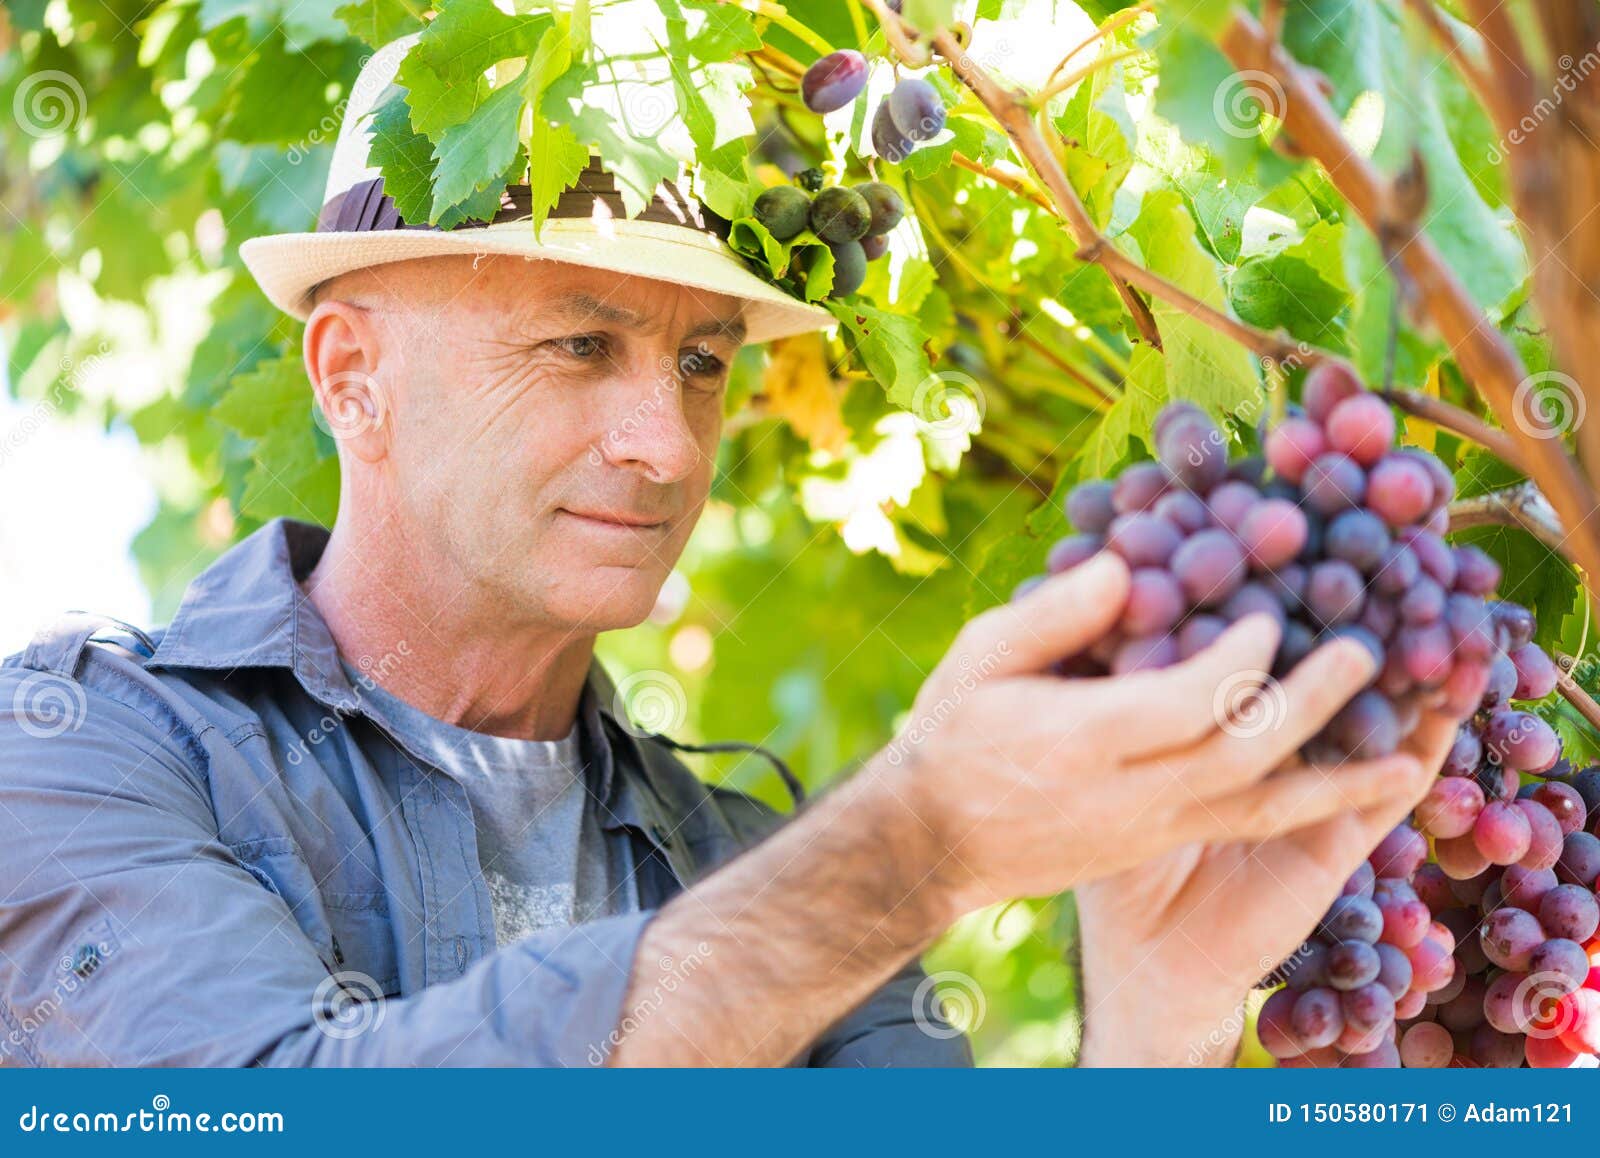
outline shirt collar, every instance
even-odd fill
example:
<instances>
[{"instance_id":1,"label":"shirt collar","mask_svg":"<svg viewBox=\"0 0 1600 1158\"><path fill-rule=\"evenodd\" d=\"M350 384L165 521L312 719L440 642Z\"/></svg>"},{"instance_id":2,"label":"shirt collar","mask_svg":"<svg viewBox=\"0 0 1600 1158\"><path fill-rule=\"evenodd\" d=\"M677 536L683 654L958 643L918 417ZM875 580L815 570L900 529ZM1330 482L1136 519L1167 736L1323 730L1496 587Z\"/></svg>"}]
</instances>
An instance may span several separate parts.
<instances>
[{"instance_id":1,"label":"shirt collar","mask_svg":"<svg viewBox=\"0 0 1600 1158\"><path fill-rule=\"evenodd\" d=\"M348 714L363 711L360 699L343 670L334 638L298 582L311 572L327 544L331 532L321 526L278 517L236 544L193 580L146 666L230 671L247 667L279 667L291 670L307 693L323 705ZM599 762L601 800L610 799L614 765L612 747L627 730L616 721L616 688L599 661L593 659L580 700L577 720Z\"/></svg>"}]
</instances>

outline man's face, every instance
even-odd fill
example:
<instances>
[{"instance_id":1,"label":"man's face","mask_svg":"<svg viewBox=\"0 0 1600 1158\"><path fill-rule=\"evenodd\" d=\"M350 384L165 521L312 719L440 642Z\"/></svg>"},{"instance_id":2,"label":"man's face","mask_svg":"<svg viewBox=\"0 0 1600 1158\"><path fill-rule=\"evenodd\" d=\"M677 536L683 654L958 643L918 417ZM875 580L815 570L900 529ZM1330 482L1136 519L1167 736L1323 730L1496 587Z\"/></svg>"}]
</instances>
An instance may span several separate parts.
<instances>
[{"instance_id":1,"label":"man's face","mask_svg":"<svg viewBox=\"0 0 1600 1158\"><path fill-rule=\"evenodd\" d=\"M479 260L449 258L403 263L426 272L419 308L386 315L385 340L403 342L404 362L378 378L392 408L388 468L406 533L420 541L414 555L418 567L442 551L478 593L505 600L508 621L540 621L586 633L633 625L645 617L693 529L711 483L727 373L744 333L737 300L656 281L553 263L501 257Z\"/></svg>"}]
</instances>

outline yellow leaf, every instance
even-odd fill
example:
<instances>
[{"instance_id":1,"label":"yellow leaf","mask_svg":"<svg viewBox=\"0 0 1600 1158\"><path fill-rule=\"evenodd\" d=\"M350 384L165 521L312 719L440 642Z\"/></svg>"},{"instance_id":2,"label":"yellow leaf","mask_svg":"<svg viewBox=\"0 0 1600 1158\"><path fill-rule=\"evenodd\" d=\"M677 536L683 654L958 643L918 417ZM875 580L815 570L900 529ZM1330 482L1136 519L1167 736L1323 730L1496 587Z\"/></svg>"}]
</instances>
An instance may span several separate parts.
<instances>
[{"instance_id":1,"label":"yellow leaf","mask_svg":"<svg viewBox=\"0 0 1600 1158\"><path fill-rule=\"evenodd\" d=\"M763 390L772 412L784 417L796 432L816 449L832 452L843 450L850 433L841 416L842 390L835 384L828 370L824 340L820 333L810 333L775 341L769 348L769 363L763 379Z\"/></svg>"}]
</instances>

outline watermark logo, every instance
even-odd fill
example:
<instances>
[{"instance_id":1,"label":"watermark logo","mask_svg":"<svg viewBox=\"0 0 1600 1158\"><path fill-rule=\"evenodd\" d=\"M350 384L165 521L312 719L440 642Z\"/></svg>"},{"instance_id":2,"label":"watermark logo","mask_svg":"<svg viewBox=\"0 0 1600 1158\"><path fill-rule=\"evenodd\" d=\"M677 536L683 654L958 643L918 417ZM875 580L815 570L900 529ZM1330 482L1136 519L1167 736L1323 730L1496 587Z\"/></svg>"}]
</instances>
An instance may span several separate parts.
<instances>
[{"instance_id":1,"label":"watermark logo","mask_svg":"<svg viewBox=\"0 0 1600 1158\"><path fill-rule=\"evenodd\" d=\"M44 739L52 738L80 728L87 714L86 693L79 683L51 672L34 672L22 679L13 693L12 709L22 730L32 737Z\"/></svg>"},{"instance_id":2,"label":"watermark logo","mask_svg":"<svg viewBox=\"0 0 1600 1158\"><path fill-rule=\"evenodd\" d=\"M982 1024L987 1012L986 996L978 982L968 974L959 971L945 970L928 975L917 986L912 996L913 1019L920 1030L929 1037L940 1040L951 1039L974 1031Z\"/></svg>"},{"instance_id":3,"label":"watermark logo","mask_svg":"<svg viewBox=\"0 0 1600 1158\"><path fill-rule=\"evenodd\" d=\"M1513 395L1513 419L1518 428L1528 436L1541 439L1557 438L1578 428L1586 416L1586 399L1575 380L1559 371L1543 371L1529 376L1519 383Z\"/></svg>"},{"instance_id":4,"label":"watermark logo","mask_svg":"<svg viewBox=\"0 0 1600 1158\"><path fill-rule=\"evenodd\" d=\"M313 1020L319 1030L331 1039L348 1040L380 1028L386 1016L385 996L375 979L360 971L343 971L329 975L319 984L313 994Z\"/></svg>"},{"instance_id":5,"label":"watermark logo","mask_svg":"<svg viewBox=\"0 0 1600 1158\"><path fill-rule=\"evenodd\" d=\"M986 411L986 396L976 379L959 371L946 371L932 374L923 380L914 391L909 409L936 436L971 434L980 430Z\"/></svg>"},{"instance_id":6,"label":"watermark logo","mask_svg":"<svg viewBox=\"0 0 1600 1158\"><path fill-rule=\"evenodd\" d=\"M1522 1033L1529 1038L1556 1039L1577 1028L1580 1017L1579 1007L1570 997L1580 986L1581 981L1559 971L1532 972L1516 986L1512 996L1512 1013Z\"/></svg>"},{"instance_id":7,"label":"watermark logo","mask_svg":"<svg viewBox=\"0 0 1600 1158\"><path fill-rule=\"evenodd\" d=\"M25 77L18 85L13 98L13 117L24 133L40 139L70 132L83 118L87 105L84 89L77 79L65 72L57 70L44 70Z\"/></svg>"},{"instance_id":8,"label":"watermark logo","mask_svg":"<svg viewBox=\"0 0 1600 1158\"><path fill-rule=\"evenodd\" d=\"M313 419L319 429L337 441L355 437L380 429L387 411L383 393L373 376L355 371L342 371L323 379L320 399L313 404Z\"/></svg>"},{"instance_id":9,"label":"watermark logo","mask_svg":"<svg viewBox=\"0 0 1600 1158\"><path fill-rule=\"evenodd\" d=\"M1214 693L1212 706L1214 719L1224 733L1242 739L1255 738L1280 727L1287 717L1289 708L1286 694L1281 684L1268 673L1260 671L1242 671L1233 673L1221 681Z\"/></svg>"},{"instance_id":10,"label":"watermark logo","mask_svg":"<svg viewBox=\"0 0 1600 1158\"><path fill-rule=\"evenodd\" d=\"M1232 75L1215 90L1213 100L1213 115L1220 128L1229 135L1242 140L1260 136L1263 114L1281 120L1287 103L1283 88L1271 74L1258 70L1243 70Z\"/></svg>"},{"instance_id":11,"label":"watermark logo","mask_svg":"<svg viewBox=\"0 0 1600 1158\"><path fill-rule=\"evenodd\" d=\"M657 670L645 670L630 674L618 682L613 703L613 711L618 721L630 734L640 737L677 730L688 717L688 700L682 685L670 674Z\"/></svg>"}]
</instances>

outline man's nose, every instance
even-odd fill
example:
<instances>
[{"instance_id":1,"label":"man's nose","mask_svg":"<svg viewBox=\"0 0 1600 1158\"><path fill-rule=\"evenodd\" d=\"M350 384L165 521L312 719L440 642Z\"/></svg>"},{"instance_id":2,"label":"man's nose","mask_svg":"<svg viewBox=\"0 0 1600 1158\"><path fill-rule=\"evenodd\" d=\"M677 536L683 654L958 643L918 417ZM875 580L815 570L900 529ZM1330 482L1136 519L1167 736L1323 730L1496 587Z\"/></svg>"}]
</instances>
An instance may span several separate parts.
<instances>
[{"instance_id":1,"label":"man's nose","mask_svg":"<svg viewBox=\"0 0 1600 1158\"><path fill-rule=\"evenodd\" d=\"M687 478L698 465L703 452L684 411L683 389L675 362L663 357L651 373L633 376L630 389L618 391L621 401L608 417L608 428L599 443L603 459L611 464L639 470L652 482L668 484Z\"/></svg>"}]
</instances>

